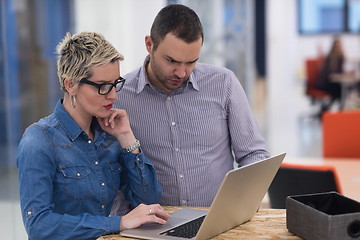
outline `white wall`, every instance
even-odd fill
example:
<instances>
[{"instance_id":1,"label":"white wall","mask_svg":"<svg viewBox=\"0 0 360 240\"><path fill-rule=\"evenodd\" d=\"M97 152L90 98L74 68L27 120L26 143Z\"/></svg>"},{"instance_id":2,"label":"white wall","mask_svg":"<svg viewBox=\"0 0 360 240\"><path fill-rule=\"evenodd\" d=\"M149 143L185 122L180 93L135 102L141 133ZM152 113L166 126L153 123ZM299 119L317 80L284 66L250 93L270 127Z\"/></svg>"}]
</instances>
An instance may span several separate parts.
<instances>
[{"instance_id":1,"label":"white wall","mask_svg":"<svg viewBox=\"0 0 360 240\"><path fill-rule=\"evenodd\" d=\"M144 42L145 35L149 35L152 22L160 9L165 6L166 0L100 0L75 0L75 32L88 31L93 31L101 33L125 56L125 60L121 64L121 74L127 73L142 65L144 59L147 54Z\"/></svg>"},{"instance_id":2,"label":"white wall","mask_svg":"<svg viewBox=\"0 0 360 240\"><path fill-rule=\"evenodd\" d=\"M295 145L289 143L297 140L295 138L289 139L293 135L283 131L279 131L276 129L294 129L293 125L296 123L291 119L284 119L284 115L280 111L298 111L290 107L295 105L293 95L296 72L296 68L295 64L298 51L298 39L296 35L295 20L296 9L294 4L295 0L288 1L278 0L268 0L267 5L267 20L266 18L267 28L267 77L267 108L272 110L267 112L267 140L271 153L279 153L284 151L291 152L296 151L290 148ZM275 149L275 146L281 146L281 149ZM283 141L283 144L278 144L279 141ZM289 116L295 114L288 114Z\"/></svg>"}]
</instances>

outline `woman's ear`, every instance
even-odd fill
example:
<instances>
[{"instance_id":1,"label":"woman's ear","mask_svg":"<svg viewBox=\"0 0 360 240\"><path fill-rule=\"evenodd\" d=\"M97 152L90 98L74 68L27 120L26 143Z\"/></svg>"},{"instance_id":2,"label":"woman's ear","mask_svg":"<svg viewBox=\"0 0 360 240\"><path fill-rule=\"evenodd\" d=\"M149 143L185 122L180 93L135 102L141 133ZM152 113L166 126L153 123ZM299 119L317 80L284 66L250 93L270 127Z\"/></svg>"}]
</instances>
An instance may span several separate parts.
<instances>
[{"instance_id":1,"label":"woman's ear","mask_svg":"<svg viewBox=\"0 0 360 240\"><path fill-rule=\"evenodd\" d=\"M75 95L77 91L77 86L79 85L75 83L74 80L69 79L65 79L64 82L64 86L67 92L71 95Z\"/></svg>"}]
</instances>

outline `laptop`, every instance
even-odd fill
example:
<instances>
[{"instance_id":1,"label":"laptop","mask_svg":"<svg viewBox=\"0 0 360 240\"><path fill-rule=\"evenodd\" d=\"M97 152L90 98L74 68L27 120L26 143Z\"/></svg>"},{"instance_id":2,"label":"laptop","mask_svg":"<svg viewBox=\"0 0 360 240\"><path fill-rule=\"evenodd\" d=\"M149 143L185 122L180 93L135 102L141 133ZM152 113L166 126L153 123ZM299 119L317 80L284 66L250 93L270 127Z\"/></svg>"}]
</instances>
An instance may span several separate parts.
<instances>
[{"instance_id":1,"label":"laptop","mask_svg":"<svg viewBox=\"0 0 360 240\"><path fill-rule=\"evenodd\" d=\"M231 170L226 174L220 187L209 209L205 210L190 208L184 208L171 213L171 218L163 225L156 223L146 223L135 229L131 229L120 232L122 236L144 239L208 239L220 234L232 228L242 224L250 220L257 211L266 193L284 158L287 153L283 153L236 169ZM194 230L191 225L195 225ZM183 227L186 227L184 231Z\"/></svg>"}]
</instances>

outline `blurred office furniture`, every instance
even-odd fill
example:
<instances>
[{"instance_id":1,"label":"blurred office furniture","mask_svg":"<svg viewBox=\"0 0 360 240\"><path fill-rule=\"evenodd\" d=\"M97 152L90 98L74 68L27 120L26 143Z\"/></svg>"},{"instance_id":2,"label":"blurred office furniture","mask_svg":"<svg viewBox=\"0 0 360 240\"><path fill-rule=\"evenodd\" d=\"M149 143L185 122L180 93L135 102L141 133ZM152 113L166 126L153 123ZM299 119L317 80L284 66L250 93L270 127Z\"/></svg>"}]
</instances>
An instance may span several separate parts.
<instances>
[{"instance_id":1,"label":"blurred office furniture","mask_svg":"<svg viewBox=\"0 0 360 240\"><path fill-rule=\"evenodd\" d=\"M358 71L353 70L355 71L351 71L342 73L331 74L331 81L334 82L341 84L341 96L340 109L342 110L347 108L347 100L350 100L351 93L355 93L356 94L358 93L357 86L360 82L360 78L358 72Z\"/></svg>"},{"instance_id":2,"label":"blurred office furniture","mask_svg":"<svg viewBox=\"0 0 360 240\"><path fill-rule=\"evenodd\" d=\"M280 209L286 208L285 202L287 196L305 194L334 191L341 193L340 183L334 166L328 165L310 165L290 163L282 163L273 181L268 190L268 194L271 208Z\"/></svg>"},{"instance_id":3,"label":"blurred office furniture","mask_svg":"<svg viewBox=\"0 0 360 240\"><path fill-rule=\"evenodd\" d=\"M312 103L315 103L319 101L323 101L324 99L328 97L328 94L324 91L318 88L317 86L317 82L319 75L319 74L323 60L323 58L319 57L320 58L316 58L306 59L305 63L306 77L306 94L310 99Z\"/></svg>"},{"instance_id":4,"label":"blurred office furniture","mask_svg":"<svg viewBox=\"0 0 360 240\"><path fill-rule=\"evenodd\" d=\"M323 108L327 102L329 98L329 96L327 92L318 88L317 83L322 62L323 62L323 58L322 57L318 57L316 58L312 58L306 59L305 63L306 83L306 88L305 92L307 96L308 96L310 100L312 105L316 105L320 108L318 114L320 114Z\"/></svg>"},{"instance_id":5,"label":"blurred office furniture","mask_svg":"<svg viewBox=\"0 0 360 240\"><path fill-rule=\"evenodd\" d=\"M322 122L323 144L323 156L326 158L360 158L360 146L359 142L360 130L360 110L345 110L347 111L332 112L328 112L324 113Z\"/></svg>"}]
</instances>

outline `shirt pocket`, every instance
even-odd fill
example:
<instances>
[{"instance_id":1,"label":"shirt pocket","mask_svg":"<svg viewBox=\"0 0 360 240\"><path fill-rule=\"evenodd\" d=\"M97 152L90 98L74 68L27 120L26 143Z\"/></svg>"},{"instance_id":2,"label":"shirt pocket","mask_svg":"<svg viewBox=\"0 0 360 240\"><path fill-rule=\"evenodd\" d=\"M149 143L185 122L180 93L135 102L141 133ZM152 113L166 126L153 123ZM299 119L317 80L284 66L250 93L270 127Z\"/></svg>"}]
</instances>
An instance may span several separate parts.
<instances>
[{"instance_id":1,"label":"shirt pocket","mask_svg":"<svg viewBox=\"0 0 360 240\"><path fill-rule=\"evenodd\" d=\"M182 113L184 117L181 120L180 125L181 131L184 135L184 139L183 144L185 144L185 147L194 147L186 144L194 144L201 147L213 147L217 145L221 141L228 137L227 119L224 113L220 110L214 107L215 108L199 108L196 114L188 112Z\"/></svg>"},{"instance_id":2,"label":"shirt pocket","mask_svg":"<svg viewBox=\"0 0 360 240\"><path fill-rule=\"evenodd\" d=\"M70 166L66 167L60 168L60 170L64 178L64 185L65 183L64 189L65 195L71 199L80 200L87 198L92 195L92 189L90 177L90 171L89 167L83 166Z\"/></svg>"},{"instance_id":3,"label":"shirt pocket","mask_svg":"<svg viewBox=\"0 0 360 240\"><path fill-rule=\"evenodd\" d=\"M109 162L109 167L112 183L112 187L114 190L118 190L120 187L120 181L122 169L121 165L119 161L112 161L114 162Z\"/></svg>"}]
</instances>

